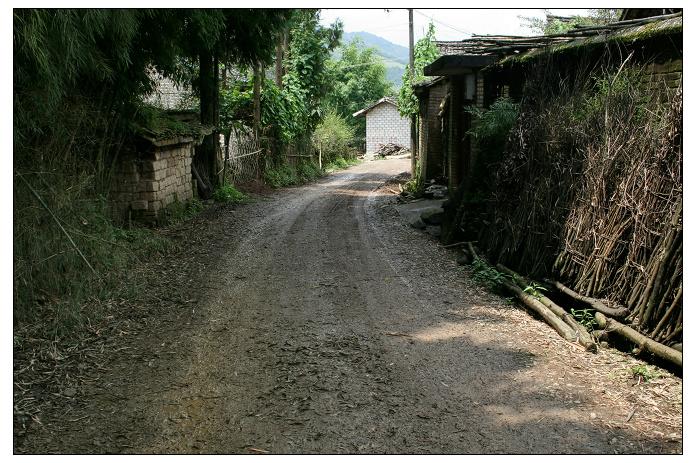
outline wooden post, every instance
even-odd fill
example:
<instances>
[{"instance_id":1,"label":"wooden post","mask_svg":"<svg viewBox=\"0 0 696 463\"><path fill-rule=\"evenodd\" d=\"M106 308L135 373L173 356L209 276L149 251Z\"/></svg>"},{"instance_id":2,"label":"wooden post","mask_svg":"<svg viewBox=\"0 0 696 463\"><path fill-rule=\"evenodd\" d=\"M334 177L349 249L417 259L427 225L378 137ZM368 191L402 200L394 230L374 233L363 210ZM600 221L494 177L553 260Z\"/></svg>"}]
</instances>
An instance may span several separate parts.
<instances>
[{"instance_id":1,"label":"wooden post","mask_svg":"<svg viewBox=\"0 0 696 463\"><path fill-rule=\"evenodd\" d=\"M319 147L319 166L320 172L322 169L322 143L320 140Z\"/></svg>"},{"instance_id":2,"label":"wooden post","mask_svg":"<svg viewBox=\"0 0 696 463\"><path fill-rule=\"evenodd\" d=\"M227 167L229 160L229 146L231 138L231 129L228 129L228 131L225 135L226 142L225 143L225 154L223 163L222 180L222 184L225 185L227 181Z\"/></svg>"}]
</instances>

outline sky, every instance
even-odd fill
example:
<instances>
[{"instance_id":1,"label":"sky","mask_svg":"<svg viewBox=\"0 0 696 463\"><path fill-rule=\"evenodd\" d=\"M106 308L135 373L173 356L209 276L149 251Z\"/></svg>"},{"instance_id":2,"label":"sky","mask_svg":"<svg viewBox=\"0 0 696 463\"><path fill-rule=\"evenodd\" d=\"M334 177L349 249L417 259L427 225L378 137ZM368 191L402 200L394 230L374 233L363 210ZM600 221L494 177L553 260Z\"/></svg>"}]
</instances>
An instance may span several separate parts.
<instances>
[{"instance_id":1,"label":"sky","mask_svg":"<svg viewBox=\"0 0 696 463\"><path fill-rule=\"evenodd\" d=\"M414 40L416 41L424 35L432 17L435 26L437 40L460 40L474 34L534 35L531 30L522 26L523 21L518 16L545 18L544 9L414 9ZM406 9L321 9L321 20L324 25L332 24L339 17L343 22L345 32L365 31L379 36L396 44L408 47L408 13ZM550 9L553 14L567 16L587 13L587 9Z\"/></svg>"}]
</instances>

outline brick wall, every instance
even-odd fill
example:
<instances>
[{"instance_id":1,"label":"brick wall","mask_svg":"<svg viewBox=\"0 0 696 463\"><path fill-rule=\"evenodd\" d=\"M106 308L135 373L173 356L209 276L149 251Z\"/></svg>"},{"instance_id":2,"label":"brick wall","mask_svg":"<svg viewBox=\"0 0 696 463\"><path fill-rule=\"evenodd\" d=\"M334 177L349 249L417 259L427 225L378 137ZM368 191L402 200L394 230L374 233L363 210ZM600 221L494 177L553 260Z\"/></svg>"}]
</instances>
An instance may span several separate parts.
<instances>
[{"instance_id":1,"label":"brick wall","mask_svg":"<svg viewBox=\"0 0 696 463\"><path fill-rule=\"evenodd\" d=\"M401 117L395 105L385 102L367 112L366 117L366 152L373 153L378 149L378 144L391 143L396 143L411 149L410 128L410 122L408 118Z\"/></svg>"},{"instance_id":2,"label":"brick wall","mask_svg":"<svg viewBox=\"0 0 696 463\"><path fill-rule=\"evenodd\" d=\"M483 73L479 72L476 75L476 81L475 98L476 106L480 108L484 108L484 92L485 94L484 85L484 78Z\"/></svg>"},{"instance_id":3,"label":"brick wall","mask_svg":"<svg viewBox=\"0 0 696 463\"><path fill-rule=\"evenodd\" d=\"M485 108L485 82L483 73L477 71L476 75L475 100L475 106L479 108ZM468 166L468 170L467 175L469 176L473 175L480 153L480 149L476 141L473 137L469 136L468 138L470 145L469 154L470 158L467 164Z\"/></svg>"},{"instance_id":4,"label":"brick wall","mask_svg":"<svg viewBox=\"0 0 696 463\"><path fill-rule=\"evenodd\" d=\"M162 146L152 146L147 150L125 156L120 159L116 167L111 194L112 204L116 218L122 221L131 219L147 223L157 223L161 216L163 209L176 201L183 202L192 199L194 193L191 170L193 143L190 138L173 140Z\"/></svg>"},{"instance_id":5,"label":"brick wall","mask_svg":"<svg viewBox=\"0 0 696 463\"><path fill-rule=\"evenodd\" d=\"M427 113L427 124L425 128L427 131L427 144L425 149L427 150L427 165L424 173L427 180L444 174L443 158L444 154L442 127L442 120L438 115L440 110L440 106L447 93L447 82L443 80L438 83L430 87L428 92Z\"/></svg>"}]
</instances>

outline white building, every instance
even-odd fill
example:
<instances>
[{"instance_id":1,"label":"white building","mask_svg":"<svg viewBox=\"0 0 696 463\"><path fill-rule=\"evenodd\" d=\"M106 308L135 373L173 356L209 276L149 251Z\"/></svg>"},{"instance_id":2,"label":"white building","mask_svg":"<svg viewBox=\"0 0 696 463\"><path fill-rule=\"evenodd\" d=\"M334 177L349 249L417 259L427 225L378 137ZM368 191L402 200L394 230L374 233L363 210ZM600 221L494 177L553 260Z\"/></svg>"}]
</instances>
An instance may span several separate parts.
<instances>
[{"instance_id":1,"label":"white building","mask_svg":"<svg viewBox=\"0 0 696 463\"><path fill-rule=\"evenodd\" d=\"M398 111L396 101L388 97L384 97L373 104L353 114L354 117L366 117L366 153L372 153L376 152L380 144L393 143L401 145L411 149L410 119L400 116Z\"/></svg>"}]
</instances>

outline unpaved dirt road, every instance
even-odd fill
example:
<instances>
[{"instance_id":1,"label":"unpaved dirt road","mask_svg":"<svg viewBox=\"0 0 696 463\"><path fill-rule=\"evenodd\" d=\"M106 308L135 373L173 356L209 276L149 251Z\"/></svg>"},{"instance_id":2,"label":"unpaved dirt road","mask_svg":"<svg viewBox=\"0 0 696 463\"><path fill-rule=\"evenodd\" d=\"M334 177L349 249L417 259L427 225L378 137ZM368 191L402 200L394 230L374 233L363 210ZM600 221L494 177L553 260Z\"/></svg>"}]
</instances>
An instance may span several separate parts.
<instances>
[{"instance_id":1,"label":"unpaved dirt road","mask_svg":"<svg viewBox=\"0 0 696 463\"><path fill-rule=\"evenodd\" d=\"M681 452L681 421L668 420L681 410L681 380L670 376L638 385L627 370L639 362L610 349L594 355L561 340L549 327L472 281L467 270L454 264L454 255L428 237L402 224L390 205L394 197L378 187L391 176L409 169L409 159L367 162L307 186L285 190L260 201L220 213L218 229L211 244L192 243L190 252L206 254L196 271L171 259L151 264L174 275L170 292L185 296L166 313L144 318L135 335L124 334L120 350L109 353L98 378L85 382L42 416L16 445L17 452L162 453L668 453ZM163 301L168 290L160 283L158 299Z\"/></svg>"}]
</instances>

